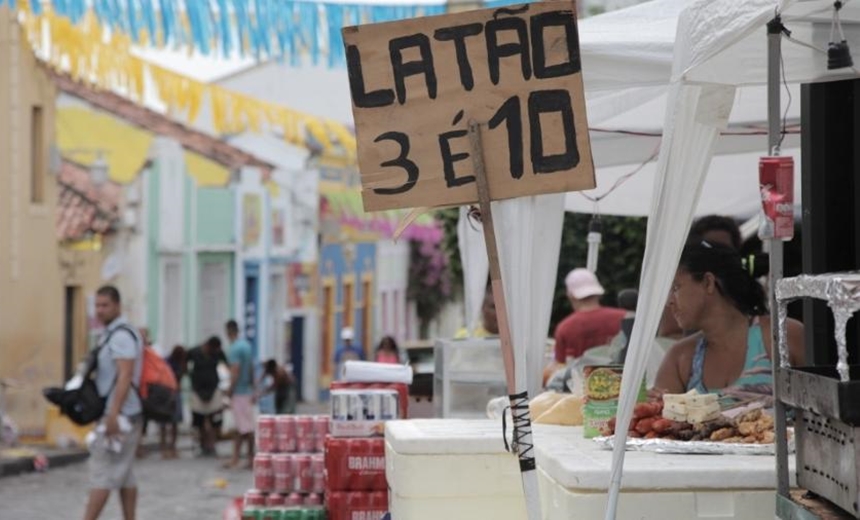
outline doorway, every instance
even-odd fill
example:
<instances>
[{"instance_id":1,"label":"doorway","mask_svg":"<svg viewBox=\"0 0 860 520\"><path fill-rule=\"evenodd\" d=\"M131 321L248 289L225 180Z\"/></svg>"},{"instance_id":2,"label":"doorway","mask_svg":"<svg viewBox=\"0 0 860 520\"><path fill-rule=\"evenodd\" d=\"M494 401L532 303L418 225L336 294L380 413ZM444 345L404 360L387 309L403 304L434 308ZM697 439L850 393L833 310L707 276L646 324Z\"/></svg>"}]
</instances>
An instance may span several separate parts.
<instances>
[{"instance_id":1,"label":"doorway","mask_svg":"<svg viewBox=\"0 0 860 520\"><path fill-rule=\"evenodd\" d=\"M372 360L372 355L374 351L372 318L373 312L373 286L371 279L366 278L362 280L362 311L361 318L362 338L365 348L366 358Z\"/></svg>"},{"instance_id":2,"label":"doorway","mask_svg":"<svg viewBox=\"0 0 860 520\"><path fill-rule=\"evenodd\" d=\"M74 375L78 363L83 360L87 350L86 331L86 320L84 312L83 295L80 286L66 286L64 297L64 377L66 381Z\"/></svg>"},{"instance_id":3,"label":"doorway","mask_svg":"<svg viewBox=\"0 0 860 520\"><path fill-rule=\"evenodd\" d=\"M305 316L293 316L290 322L289 329L289 337L290 359L295 380L295 385L297 400L303 401L304 361L305 325Z\"/></svg>"},{"instance_id":4,"label":"doorway","mask_svg":"<svg viewBox=\"0 0 860 520\"><path fill-rule=\"evenodd\" d=\"M193 343L201 342L214 335L221 337L225 322L229 319L229 282L228 275L229 265L225 262L201 262L199 274L199 289L200 287L197 338L193 338Z\"/></svg>"},{"instance_id":5,"label":"doorway","mask_svg":"<svg viewBox=\"0 0 860 520\"><path fill-rule=\"evenodd\" d=\"M333 353L335 349L334 341L335 315L335 288L333 282L326 282L323 287L322 332L322 357L321 361L322 373L324 379L330 377L332 374Z\"/></svg>"}]
</instances>

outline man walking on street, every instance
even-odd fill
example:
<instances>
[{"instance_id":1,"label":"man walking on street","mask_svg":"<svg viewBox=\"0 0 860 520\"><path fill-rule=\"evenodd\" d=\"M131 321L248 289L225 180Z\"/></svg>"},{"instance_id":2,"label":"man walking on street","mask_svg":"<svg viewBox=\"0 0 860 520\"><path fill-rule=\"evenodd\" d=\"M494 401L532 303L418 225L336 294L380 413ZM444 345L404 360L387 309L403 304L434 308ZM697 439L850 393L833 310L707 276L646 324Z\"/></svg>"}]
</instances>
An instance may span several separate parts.
<instances>
[{"instance_id":1,"label":"man walking on street","mask_svg":"<svg viewBox=\"0 0 860 520\"><path fill-rule=\"evenodd\" d=\"M103 421L105 438L119 440L118 451L111 449L95 450L89 457L90 493L84 519L94 520L99 517L113 489L119 491L124 520L135 520L137 496L137 486L133 470L136 449L142 431L142 405L135 389L140 381L142 362L142 343L137 334L121 314L121 300L119 291L114 286L103 286L96 292L96 316L105 327L101 342L95 379L99 394L107 399ZM121 423L131 425L121 432Z\"/></svg>"},{"instance_id":2,"label":"man walking on street","mask_svg":"<svg viewBox=\"0 0 860 520\"><path fill-rule=\"evenodd\" d=\"M247 441L248 457L247 468L251 468L253 462L255 415L253 364L253 356L251 346L245 339L239 338L239 332L238 325L235 320L230 320L226 326L226 332L230 345L226 356L230 365L231 375L230 387L228 394L231 400L231 409L237 433L234 442L233 458L224 467L233 468L239 464L242 443Z\"/></svg>"}]
</instances>

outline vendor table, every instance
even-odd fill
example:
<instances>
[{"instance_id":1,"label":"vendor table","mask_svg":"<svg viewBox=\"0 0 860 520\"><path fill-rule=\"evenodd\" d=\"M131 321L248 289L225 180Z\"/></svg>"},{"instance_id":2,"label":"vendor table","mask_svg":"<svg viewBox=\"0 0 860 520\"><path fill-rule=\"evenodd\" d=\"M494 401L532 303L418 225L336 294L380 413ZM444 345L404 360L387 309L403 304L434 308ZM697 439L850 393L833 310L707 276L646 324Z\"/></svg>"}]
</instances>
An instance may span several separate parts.
<instances>
[{"instance_id":1,"label":"vendor table","mask_svg":"<svg viewBox=\"0 0 860 520\"><path fill-rule=\"evenodd\" d=\"M460 420L426 419L388 422L386 428L386 460L392 518L396 520L484 520L523 520L526 516L516 457L504 451L500 422L488 420ZM683 455L629 452L625 460L623 488L618 519L653 520L737 519L756 520L775 518L775 462L773 456ZM603 518L612 452L602 450L592 441L583 438L583 428L535 425L535 439L543 516L547 520L593 520Z\"/></svg>"}]
</instances>

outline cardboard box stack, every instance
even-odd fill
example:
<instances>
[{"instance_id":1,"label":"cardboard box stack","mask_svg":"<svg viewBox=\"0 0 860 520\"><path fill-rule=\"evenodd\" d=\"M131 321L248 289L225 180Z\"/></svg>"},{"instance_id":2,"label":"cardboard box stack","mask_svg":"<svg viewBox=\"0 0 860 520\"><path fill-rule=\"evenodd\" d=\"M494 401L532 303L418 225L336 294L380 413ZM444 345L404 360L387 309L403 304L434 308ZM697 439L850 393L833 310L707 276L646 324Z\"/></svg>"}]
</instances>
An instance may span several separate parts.
<instances>
[{"instance_id":1,"label":"cardboard box stack","mask_svg":"<svg viewBox=\"0 0 860 520\"><path fill-rule=\"evenodd\" d=\"M325 443L326 503L330 520L381 520L388 510L388 487L385 474L384 422L407 417L408 395L408 386L402 383L358 383L336 382L331 384L331 432Z\"/></svg>"},{"instance_id":2,"label":"cardboard box stack","mask_svg":"<svg viewBox=\"0 0 860 520\"><path fill-rule=\"evenodd\" d=\"M263 415L258 418L256 433L257 450L254 461L254 487L245 494L244 500L243 519L252 520L323 520L327 517L323 508L325 487L324 452L326 438L329 431L330 420L328 416L279 416Z\"/></svg>"}]
</instances>

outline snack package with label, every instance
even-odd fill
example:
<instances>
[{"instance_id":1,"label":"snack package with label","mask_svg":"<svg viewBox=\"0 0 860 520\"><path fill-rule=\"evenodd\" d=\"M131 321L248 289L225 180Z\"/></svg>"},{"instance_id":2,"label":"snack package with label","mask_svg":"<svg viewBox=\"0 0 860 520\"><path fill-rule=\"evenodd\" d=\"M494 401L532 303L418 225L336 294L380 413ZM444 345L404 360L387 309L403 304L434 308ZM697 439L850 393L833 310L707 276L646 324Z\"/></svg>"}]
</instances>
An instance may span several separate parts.
<instances>
[{"instance_id":1,"label":"snack package with label","mask_svg":"<svg viewBox=\"0 0 860 520\"><path fill-rule=\"evenodd\" d=\"M602 366L589 366L584 369L585 382L584 387L585 399L583 409L584 438L593 438L601 435L608 427L610 420L614 419L617 413L618 401L620 393L623 365L604 365ZM644 402L646 398L645 382L643 378L638 397L637 402Z\"/></svg>"}]
</instances>

